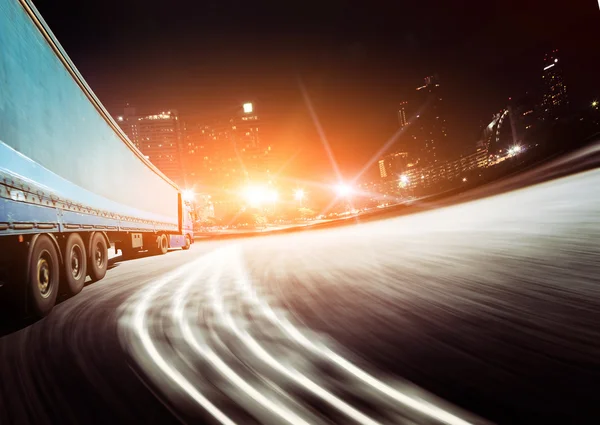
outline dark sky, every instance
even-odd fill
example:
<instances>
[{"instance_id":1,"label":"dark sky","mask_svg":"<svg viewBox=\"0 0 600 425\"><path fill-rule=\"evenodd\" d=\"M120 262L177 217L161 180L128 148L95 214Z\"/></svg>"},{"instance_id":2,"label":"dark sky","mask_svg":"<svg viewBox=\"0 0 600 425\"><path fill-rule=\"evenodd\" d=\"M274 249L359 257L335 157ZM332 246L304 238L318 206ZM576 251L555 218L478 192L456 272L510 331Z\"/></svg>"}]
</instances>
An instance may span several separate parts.
<instances>
[{"instance_id":1,"label":"dark sky","mask_svg":"<svg viewBox=\"0 0 600 425\"><path fill-rule=\"evenodd\" d=\"M555 48L561 49L566 82L572 102L582 104L600 95L600 11L597 0L555 1L476 1L472 0L382 1L312 1L256 1L106 0L95 2L75 0L37 0L36 5L96 94L114 114L127 102L149 112L177 107L182 114L210 117L228 113L248 98L257 101L269 138L284 159L295 152L299 152L287 173L320 180L332 171L300 92L300 81L306 87L338 162L348 176L360 168L396 130L396 104L408 97L426 76L437 72L444 88L450 128L448 150L457 152L477 140L479 125L504 105L507 98L539 86L543 52Z\"/></svg>"}]
</instances>

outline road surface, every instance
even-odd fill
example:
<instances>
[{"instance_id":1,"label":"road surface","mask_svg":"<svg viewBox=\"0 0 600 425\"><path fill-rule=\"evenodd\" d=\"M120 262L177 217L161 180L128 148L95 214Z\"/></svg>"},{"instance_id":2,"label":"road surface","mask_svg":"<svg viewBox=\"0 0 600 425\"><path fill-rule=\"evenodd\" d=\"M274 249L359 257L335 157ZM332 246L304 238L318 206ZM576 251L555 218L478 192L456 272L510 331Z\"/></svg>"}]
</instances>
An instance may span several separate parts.
<instances>
[{"instance_id":1,"label":"road surface","mask_svg":"<svg viewBox=\"0 0 600 425\"><path fill-rule=\"evenodd\" d=\"M117 256L105 280L87 286L81 294L59 304L48 318L32 324L5 325L0 345L0 424L86 423L147 423L302 424L483 423L520 424L541 423L597 423L600 417L600 200L599 196L600 170L596 169L509 193L421 213L355 225L299 233L196 243L190 251L121 262Z\"/></svg>"}]
</instances>

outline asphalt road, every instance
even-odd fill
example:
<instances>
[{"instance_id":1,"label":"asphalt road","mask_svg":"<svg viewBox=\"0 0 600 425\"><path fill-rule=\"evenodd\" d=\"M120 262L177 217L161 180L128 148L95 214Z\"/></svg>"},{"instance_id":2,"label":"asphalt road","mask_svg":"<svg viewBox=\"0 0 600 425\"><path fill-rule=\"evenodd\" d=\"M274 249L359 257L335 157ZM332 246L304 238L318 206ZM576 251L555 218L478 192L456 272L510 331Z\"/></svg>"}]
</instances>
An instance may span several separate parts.
<instances>
[{"instance_id":1,"label":"asphalt road","mask_svg":"<svg viewBox=\"0 0 600 425\"><path fill-rule=\"evenodd\" d=\"M301 424L484 423L519 424L542 423L598 423L600 419L600 191L600 170L596 169L517 191L411 215L343 227L253 238L195 243L190 251L126 261L116 259L105 280L87 286L80 295L60 302L48 319L6 327L0 342L0 424L86 423L148 423Z\"/></svg>"}]
</instances>

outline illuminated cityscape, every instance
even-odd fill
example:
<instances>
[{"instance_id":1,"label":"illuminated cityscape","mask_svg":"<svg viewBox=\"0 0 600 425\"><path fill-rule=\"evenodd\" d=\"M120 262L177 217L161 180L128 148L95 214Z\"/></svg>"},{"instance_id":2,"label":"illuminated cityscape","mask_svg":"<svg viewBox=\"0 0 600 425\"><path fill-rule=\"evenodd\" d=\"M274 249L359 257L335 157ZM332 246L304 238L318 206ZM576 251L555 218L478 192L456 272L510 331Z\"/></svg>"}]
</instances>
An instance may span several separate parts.
<instances>
[{"instance_id":1,"label":"illuminated cityscape","mask_svg":"<svg viewBox=\"0 0 600 425\"><path fill-rule=\"evenodd\" d=\"M444 98L439 78L435 76L426 77L409 101L401 101L396 112L401 144L375 162L377 178L364 177L357 185L378 196L368 198L387 205L417 196L429 194L463 184L482 175L480 170L499 164L521 152L538 127L536 119L558 119L565 114L568 102L557 50L553 51L544 57L543 81L544 85L539 108L535 106L535 98L529 93L517 98L510 97L504 109L494 114L492 120L481 132L479 140L472 142L470 148L458 155L440 156L440 149L449 140ZM136 115L134 108L128 106L122 115L116 117L118 123L133 142L148 159L168 176L197 192L204 212L210 204L210 216L222 217L234 215L245 208L282 202L274 194L277 190L273 183L283 177L273 174L274 154L272 143L263 137L264 121L260 117L260 107L254 102L244 102L234 106L230 113L208 119L199 118L180 120L177 111L172 110L153 115ZM302 205L314 203L316 199L307 202L302 191ZM352 196L354 204L361 204L360 196ZM343 210L348 210L350 204L346 202L341 204ZM349 196L349 187L341 198ZM272 214L278 209L270 209Z\"/></svg>"}]
</instances>

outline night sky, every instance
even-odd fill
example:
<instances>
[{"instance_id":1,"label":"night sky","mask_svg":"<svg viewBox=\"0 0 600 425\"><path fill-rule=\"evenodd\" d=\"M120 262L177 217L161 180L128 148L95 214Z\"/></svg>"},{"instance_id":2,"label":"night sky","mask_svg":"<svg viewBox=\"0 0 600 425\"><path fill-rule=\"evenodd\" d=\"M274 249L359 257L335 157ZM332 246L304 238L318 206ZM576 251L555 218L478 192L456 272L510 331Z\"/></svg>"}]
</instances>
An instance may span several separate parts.
<instances>
[{"instance_id":1,"label":"night sky","mask_svg":"<svg viewBox=\"0 0 600 425\"><path fill-rule=\"evenodd\" d=\"M597 0L561 1L517 1L487 2L467 0L439 1L253 1L107 0L96 2L73 0L37 0L35 4L94 91L110 111L117 115L127 101L144 113L177 108L181 114L209 118L228 114L245 100L255 100L264 119L267 140L277 147L282 160L299 152L285 173L324 181L332 172L301 94L300 85L306 86L341 169L349 177L365 163L396 130L396 105L410 95L426 75L438 74L444 88L450 129L446 152L457 154L477 140L480 125L504 105L508 97L539 88L544 51L559 48L565 71L565 79L572 102L579 106L600 95L600 12Z\"/></svg>"}]
</instances>

